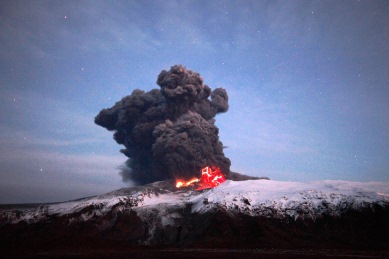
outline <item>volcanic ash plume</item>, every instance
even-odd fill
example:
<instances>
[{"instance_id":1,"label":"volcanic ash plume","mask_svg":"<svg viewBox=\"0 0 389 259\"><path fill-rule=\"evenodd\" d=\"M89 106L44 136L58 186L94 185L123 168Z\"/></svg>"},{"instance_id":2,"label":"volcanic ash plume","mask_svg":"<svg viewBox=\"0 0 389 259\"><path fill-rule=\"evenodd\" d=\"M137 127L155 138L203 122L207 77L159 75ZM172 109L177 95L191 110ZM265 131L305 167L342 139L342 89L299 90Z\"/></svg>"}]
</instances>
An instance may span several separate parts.
<instances>
[{"instance_id":1,"label":"volcanic ash plume","mask_svg":"<svg viewBox=\"0 0 389 259\"><path fill-rule=\"evenodd\" d=\"M201 169L207 166L214 166L220 168L223 174L228 178L230 173L230 160L224 156L222 143L219 141L218 130L214 123L215 114L228 111L228 94L223 88L216 88L213 92L208 86L203 84L203 80L198 73L187 70L183 65L174 65L167 71L163 70L159 75L157 80L160 90L156 89L146 92L139 90L134 90L131 95L125 97L110 108L101 110L95 119L95 123L111 131L115 131L114 138L117 143L126 146L120 151L129 158L121 173L124 181L131 180L141 184L168 179L176 179L187 180L201 177Z\"/></svg>"}]
</instances>

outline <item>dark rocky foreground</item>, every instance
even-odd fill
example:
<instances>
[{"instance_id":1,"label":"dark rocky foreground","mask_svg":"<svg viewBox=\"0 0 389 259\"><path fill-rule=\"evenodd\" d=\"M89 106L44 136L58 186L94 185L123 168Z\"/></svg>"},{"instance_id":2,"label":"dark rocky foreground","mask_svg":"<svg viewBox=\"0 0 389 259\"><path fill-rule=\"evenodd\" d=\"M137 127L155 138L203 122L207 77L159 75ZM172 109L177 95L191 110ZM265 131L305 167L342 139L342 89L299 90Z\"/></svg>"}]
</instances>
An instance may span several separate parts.
<instances>
[{"instance_id":1,"label":"dark rocky foreground","mask_svg":"<svg viewBox=\"0 0 389 259\"><path fill-rule=\"evenodd\" d=\"M46 221L33 224L20 223L16 224L8 224L0 226L0 254L7 256L25 255L52 256L76 255L85 257L110 255L114 256L137 255L142 254L149 257L170 258L184 254L189 258L209 256L234 255L251 257L259 255L267 255L271 256L285 253L290 257L308 256L313 254L322 256L333 255L389 256L389 209L378 206L374 210L352 211L339 218L324 217L316 221L295 221L288 219L276 219L238 215L233 216L221 210L205 214L189 215L182 226L162 228L155 232L156 238L160 243L149 246L138 246L139 241L147 237L149 225L140 219L134 211L126 211L116 213L112 212L103 217L97 217L85 222L79 222L69 225L68 220L72 215L57 218L53 217Z\"/></svg>"},{"instance_id":2,"label":"dark rocky foreground","mask_svg":"<svg viewBox=\"0 0 389 259\"><path fill-rule=\"evenodd\" d=\"M193 212L192 203L185 203L182 207L175 204L168 206L157 205L145 207L140 210L135 209L137 205L133 200L131 204L117 203L106 214L97 214L95 210L103 205L90 204L79 210L66 214L49 214L42 205L35 209L33 208L5 206L0 207L0 257L10 258L19 257L71 257L92 258L96 257L161 258L270 258L329 258L389 258L389 206L373 202L367 206L356 209L348 209L335 216L323 213L316 217L272 217L245 213L243 207L233 212L224 206L215 206L204 212ZM10 213L16 218L26 210L47 214L41 219L28 222L27 221L11 222L9 218ZM166 216L172 217L176 214L175 223L163 224ZM92 215L86 220L80 220L84 215ZM153 217L163 217L159 221ZM203 200L205 207L207 200ZM148 216L143 216L146 211Z\"/></svg>"}]
</instances>

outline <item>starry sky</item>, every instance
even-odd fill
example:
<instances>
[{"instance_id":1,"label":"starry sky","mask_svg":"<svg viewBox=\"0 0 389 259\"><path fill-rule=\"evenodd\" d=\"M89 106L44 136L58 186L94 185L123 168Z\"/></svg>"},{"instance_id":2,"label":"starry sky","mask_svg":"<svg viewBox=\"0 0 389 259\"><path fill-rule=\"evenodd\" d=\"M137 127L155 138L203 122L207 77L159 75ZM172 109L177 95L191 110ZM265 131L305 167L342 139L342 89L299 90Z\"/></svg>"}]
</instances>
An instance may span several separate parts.
<instances>
[{"instance_id":1,"label":"starry sky","mask_svg":"<svg viewBox=\"0 0 389 259\"><path fill-rule=\"evenodd\" d=\"M200 73L210 88L224 87L229 95L230 110L216 117L220 139L226 147L225 154L231 159L233 171L254 176L267 176L274 180L291 181L343 180L352 181L389 181L389 5L387 1L187 1L155 0L151 1L0 1L0 203L55 202L104 193L127 186L121 179L118 168L127 158L119 152L121 148L112 138L112 133L94 124L94 118L101 109L111 107L114 103L138 88L147 91L157 87L156 80L160 71L181 63L189 69Z\"/></svg>"}]
</instances>

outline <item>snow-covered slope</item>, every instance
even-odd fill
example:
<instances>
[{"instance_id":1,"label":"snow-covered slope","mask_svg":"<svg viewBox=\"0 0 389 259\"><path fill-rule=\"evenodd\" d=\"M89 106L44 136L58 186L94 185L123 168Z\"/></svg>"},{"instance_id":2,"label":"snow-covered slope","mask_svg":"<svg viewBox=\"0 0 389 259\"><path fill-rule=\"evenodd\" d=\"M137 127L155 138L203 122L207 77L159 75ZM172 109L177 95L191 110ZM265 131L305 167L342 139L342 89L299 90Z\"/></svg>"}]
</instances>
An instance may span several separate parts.
<instances>
[{"instance_id":1,"label":"snow-covered slope","mask_svg":"<svg viewBox=\"0 0 389 259\"><path fill-rule=\"evenodd\" d=\"M68 220L79 221L87 221L94 217L103 216L115 209L116 211L131 210L136 212L139 217L146 219L152 214L155 218L158 214L164 224L174 224L175 219L183 217L179 212L182 208L190 208L190 213L206 213L213 210L222 209L232 214L239 213L254 216L259 216L279 218L289 217L295 219L308 218L313 220L324 215L339 216L349 210L356 210L371 207L375 205L385 206L389 204L389 183L369 182L365 183L359 182L335 181L301 182L286 182L265 180L232 181L228 180L216 188L198 191L188 189L176 190L167 182L160 182L140 187L126 188L102 195L68 202L40 206L36 208L4 209L0 213L1 223L16 223L20 222L33 223L44 220L54 216L59 217L67 215L74 215Z\"/></svg>"},{"instance_id":2,"label":"snow-covered slope","mask_svg":"<svg viewBox=\"0 0 389 259\"><path fill-rule=\"evenodd\" d=\"M368 183L337 181L330 181L310 182L306 183L298 182L260 181L247 181L243 182L228 182L216 189L208 192L205 197L212 206L216 205L225 207L232 212L237 210L252 215L258 215L270 217L284 217L289 216L296 219L300 217L308 217L314 219L324 214L336 216L350 209L358 209L371 206L373 204L378 204L383 205L389 203L389 183ZM200 206L198 202L194 208L198 211L208 210L207 206Z\"/></svg>"},{"instance_id":3,"label":"snow-covered slope","mask_svg":"<svg viewBox=\"0 0 389 259\"><path fill-rule=\"evenodd\" d=\"M157 245L209 247L213 246L229 248L233 247L294 248L298 247L335 248L341 247L351 249L364 247L368 249L373 248L386 249L389 245L389 183L371 182L367 183L338 181L300 182L284 182L267 180L227 181L217 187L199 191L189 188L176 190L172 182L158 182L148 185L122 189L101 195L62 203L21 206L0 206L0 249L31 247L35 249L44 249L76 247L92 248L98 244L115 249L120 243L125 249L129 246Z\"/></svg>"}]
</instances>

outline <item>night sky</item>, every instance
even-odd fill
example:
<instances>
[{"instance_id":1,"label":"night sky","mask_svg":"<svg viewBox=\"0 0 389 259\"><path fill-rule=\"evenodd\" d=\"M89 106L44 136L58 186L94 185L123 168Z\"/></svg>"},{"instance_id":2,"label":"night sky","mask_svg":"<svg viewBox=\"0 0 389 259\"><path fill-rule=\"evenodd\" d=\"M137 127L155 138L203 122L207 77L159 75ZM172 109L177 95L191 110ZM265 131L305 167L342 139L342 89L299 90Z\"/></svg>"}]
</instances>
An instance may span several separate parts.
<instances>
[{"instance_id":1,"label":"night sky","mask_svg":"<svg viewBox=\"0 0 389 259\"><path fill-rule=\"evenodd\" d=\"M269 176L272 180L289 181L344 180L351 181L389 181L389 1L172 1L0 1L0 203L50 202L62 201L100 194L124 187L118 168L126 161L126 157L118 151L122 148L112 138L112 133L94 124L94 118L101 109L111 107L114 103L138 88L148 91L155 88L158 74L176 64L181 64L200 74L211 88L222 87L228 91L230 107L229 112L215 116L220 139L227 148L223 151L231 161L231 171L256 176Z\"/></svg>"}]
</instances>

